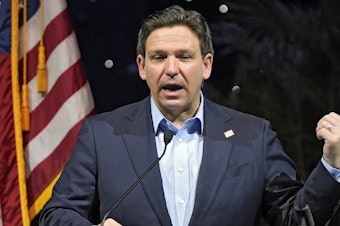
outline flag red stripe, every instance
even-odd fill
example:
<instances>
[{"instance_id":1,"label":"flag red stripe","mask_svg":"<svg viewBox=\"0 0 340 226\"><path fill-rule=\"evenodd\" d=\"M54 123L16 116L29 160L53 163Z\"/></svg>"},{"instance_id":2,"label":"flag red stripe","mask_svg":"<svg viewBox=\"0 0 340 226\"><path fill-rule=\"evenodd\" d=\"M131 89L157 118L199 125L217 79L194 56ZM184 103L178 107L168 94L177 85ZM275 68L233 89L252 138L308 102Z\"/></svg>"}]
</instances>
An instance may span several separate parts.
<instances>
[{"instance_id":1,"label":"flag red stripe","mask_svg":"<svg viewBox=\"0 0 340 226\"><path fill-rule=\"evenodd\" d=\"M12 101L11 70L11 58L10 54L0 54L0 94L1 98L0 103L0 126L1 130L0 137L0 195L2 216L3 226L18 225L22 225L20 203L20 199L17 168L16 151L14 128Z\"/></svg>"},{"instance_id":2,"label":"flag red stripe","mask_svg":"<svg viewBox=\"0 0 340 226\"><path fill-rule=\"evenodd\" d=\"M69 17L67 9L63 10L58 16L53 19L50 24L46 27L44 35L44 43L46 51L46 58L47 60L51 53L56 47L59 44L73 32L71 25L69 22ZM36 75L37 70L38 56L38 52L39 42L27 53L27 76L28 82L33 79Z\"/></svg>"},{"instance_id":3,"label":"flag red stripe","mask_svg":"<svg viewBox=\"0 0 340 226\"><path fill-rule=\"evenodd\" d=\"M31 124L31 128L29 132L24 137L24 146L34 138L50 121L54 116L59 109L67 99L84 85L86 81L83 75L84 73L79 59L78 62L73 65L60 76L53 87L48 93L48 94L40 104L35 110L31 112L31 119L34 123Z\"/></svg>"},{"instance_id":4,"label":"flag red stripe","mask_svg":"<svg viewBox=\"0 0 340 226\"><path fill-rule=\"evenodd\" d=\"M29 207L33 204L36 199L62 169L70 156L77 139L77 133L79 132L82 122L80 121L71 129L65 137L51 154L51 155L39 164L31 173L27 180L27 184L31 185L29 190L28 188L28 205ZM95 112L90 112L89 115L93 114Z\"/></svg>"}]
</instances>

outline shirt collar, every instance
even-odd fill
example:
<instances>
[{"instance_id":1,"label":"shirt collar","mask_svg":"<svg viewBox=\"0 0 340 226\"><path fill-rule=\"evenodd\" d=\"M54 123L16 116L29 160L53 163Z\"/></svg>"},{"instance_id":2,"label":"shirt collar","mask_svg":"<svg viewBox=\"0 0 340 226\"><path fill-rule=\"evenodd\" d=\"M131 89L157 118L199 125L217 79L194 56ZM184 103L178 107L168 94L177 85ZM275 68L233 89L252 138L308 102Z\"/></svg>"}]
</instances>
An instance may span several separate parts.
<instances>
[{"instance_id":1,"label":"shirt collar","mask_svg":"<svg viewBox=\"0 0 340 226\"><path fill-rule=\"evenodd\" d=\"M169 121L160 111L156 105L152 97L152 95L150 99L151 105L151 110L152 118L155 134L157 135L160 129L161 124L163 124ZM202 134L203 130L204 120L203 115L203 111L204 101L203 94L204 93L200 92L200 104L198 110L193 118L199 119L198 120L200 124L200 134ZM190 120L189 118L187 121Z\"/></svg>"}]
</instances>

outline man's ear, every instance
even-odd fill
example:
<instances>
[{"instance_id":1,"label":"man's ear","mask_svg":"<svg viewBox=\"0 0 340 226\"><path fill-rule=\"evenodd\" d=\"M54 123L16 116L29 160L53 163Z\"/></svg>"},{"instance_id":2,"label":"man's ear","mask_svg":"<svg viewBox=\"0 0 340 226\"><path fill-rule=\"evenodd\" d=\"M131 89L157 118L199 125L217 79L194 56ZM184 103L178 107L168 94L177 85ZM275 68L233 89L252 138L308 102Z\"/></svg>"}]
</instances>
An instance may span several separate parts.
<instances>
[{"instance_id":1,"label":"man's ear","mask_svg":"<svg viewBox=\"0 0 340 226\"><path fill-rule=\"evenodd\" d=\"M204 69L203 74L203 79L206 80L210 77L212 69L213 59L213 54L209 53L207 53L204 58L203 61L203 65Z\"/></svg>"},{"instance_id":2,"label":"man's ear","mask_svg":"<svg viewBox=\"0 0 340 226\"><path fill-rule=\"evenodd\" d=\"M142 80L146 80L145 65L145 61L144 57L140 54L139 53L136 59L137 65L138 65L139 75Z\"/></svg>"}]
</instances>

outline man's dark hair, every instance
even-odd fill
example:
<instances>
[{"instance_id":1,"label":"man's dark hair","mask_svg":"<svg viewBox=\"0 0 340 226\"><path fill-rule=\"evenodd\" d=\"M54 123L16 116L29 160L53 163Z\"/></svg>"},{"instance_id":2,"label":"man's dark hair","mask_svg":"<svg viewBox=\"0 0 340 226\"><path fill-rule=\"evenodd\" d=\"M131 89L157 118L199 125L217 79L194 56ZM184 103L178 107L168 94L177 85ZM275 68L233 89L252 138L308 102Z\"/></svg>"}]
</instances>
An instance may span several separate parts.
<instances>
[{"instance_id":1,"label":"man's dark hair","mask_svg":"<svg viewBox=\"0 0 340 226\"><path fill-rule=\"evenodd\" d=\"M140 54L145 57L146 41L150 34L155 30L159 28L167 27L171 27L177 25L183 25L188 27L193 32L198 36L201 52L203 57L208 53L214 53L212 42L211 33L210 29L205 19L199 12L192 10L184 10L181 6L175 5L156 12L148 16L142 25L138 35L137 51L137 55Z\"/></svg>"}]
</instances>

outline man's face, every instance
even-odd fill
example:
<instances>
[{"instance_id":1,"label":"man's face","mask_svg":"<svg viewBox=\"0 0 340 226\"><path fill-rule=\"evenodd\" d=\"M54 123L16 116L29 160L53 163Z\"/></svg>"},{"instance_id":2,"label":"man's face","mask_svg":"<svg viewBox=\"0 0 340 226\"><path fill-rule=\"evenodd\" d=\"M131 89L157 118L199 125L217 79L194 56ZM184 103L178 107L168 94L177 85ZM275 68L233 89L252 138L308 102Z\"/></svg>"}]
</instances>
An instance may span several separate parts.
<instances>
[{"instance_id":1,"label":"man's face","mask_svg":"<svg viewBox=\"0 0 340 226\"><path fill-rule=\"evenodd\" d=\"M210 77L213 55L209 53L202 59L198 37L188 27L181 25L175 25L177 26L160 28L153 31L149 36L146 42L145 58L141 55L136 56L139 69L140 77L147 82L154 100L156 104L162 113L172 113L179 114L190 111L196 112L200 102L200 89L203 81Z\"/></svg>"}]
</instances>

